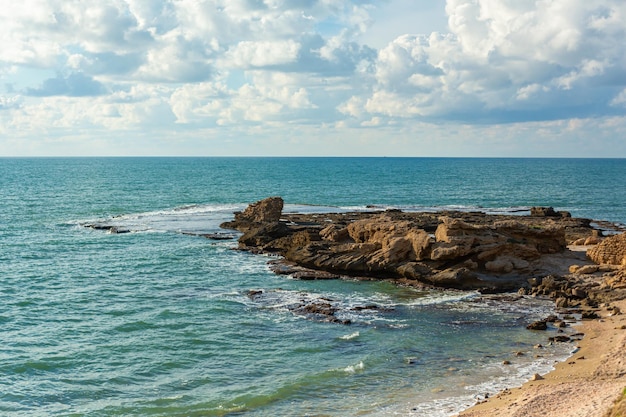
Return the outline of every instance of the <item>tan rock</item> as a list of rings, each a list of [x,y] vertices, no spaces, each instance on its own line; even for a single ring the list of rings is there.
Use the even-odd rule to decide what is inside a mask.
[[[373,219],[361,220],[351,223],[347,228],[348,236],[358,243],[365,243],[377,245],[379,249],[369,255],[368,265],[375,269],[385,268],[389,265],[407,261],[417,261],[428,258],[430,252],[431,238],[428,233],[421,229],[415,229],[409,221],[393,221],[383,216]]]
[[[484,265],[487,271],[499,273],[509,273],[513,271],[514,267],[513,263],[509,257],[500,257],[493,261],[488,262]]]
[[[348,231],[346,227],[342,227],[335,224],[331,224],[321,230],[319,234],[322,239],[334,242],[340,242],[351,239],[350,238]]]
[[[597,265],[586,265],[577,269],[576,272],[578,274],[585,275],[589,274],[593,274],[599,271],[600,267]]]
[[[443,243],[436,243],[431,252],[430,259],[435,261],[451,259],[456,259],[468,255],[471,251],[471,247],[466,245],[454,245]]]
[[[351,238],[357,243],[368,242],[381,242],[385,237],[394,236],[399,236],[405,234],[411,227],[411,223],[404,221],[399,221],[395,222],[382,216],[370,219],[357,220],[351,223],[347,226],[347,230]]]
[[[257,223],[271,222],[275,222],[279,220],[282,213],[284,202],[281,197],[270,197],[249,205],[244,211],[239,214],[239,219],[235,216],[235,220],[244,220]]]
[[[587,246],[592,245],[596,245],[600,243],[601,243],[602,240],[603,239],[597,236],[593,236],[586,238],[583,244],[583,245]]]
[[[594,263],[599,264],[626,265],[626,234],[622,233],[622,234],[611,236],[606,238],[600,243],[587,251],[587,255]]]
[[[580,268],[580,265],[572,265],[570,266],[569,267],[569,273],[573,274],[577,272]]]

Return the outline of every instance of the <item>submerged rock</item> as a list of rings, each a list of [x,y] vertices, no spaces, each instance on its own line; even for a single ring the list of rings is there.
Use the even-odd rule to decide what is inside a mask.
[[[255,303],[264,308],[286,310],[296,315],[304,317],[311,320],[341,324],[346,325],[352,324],[354,319],[363,324],[371,321],[372,314],[384,314],[394,310],[393,309],[379,306],[374,304],[369,304],[352,306],[342,301],[304,292],[299,292],[283,290],[258,290],[254,289],[247,292],[247,296]]]

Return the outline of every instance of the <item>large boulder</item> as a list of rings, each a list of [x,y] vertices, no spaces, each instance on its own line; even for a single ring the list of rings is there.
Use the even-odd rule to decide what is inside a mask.
[[[623,234],[616,235],[606,238],[600,243],[587,251],[587,255],[594,263],[599,264],[619,265],[626,266],[626,233],[621,233]]]
[[[257,228],[261,225],[265,224],[278,222],[281,218],[284,202],[281,197],[270,197],[251,204],[242,212],[235,212],[233,221],[221,223],[222,228],[238,230],[245,233],[251,229]]]
[[[280,220],[284,203],[283,199],[280,197],[270,197],[252,204],[251,204],[242,212],[235,213],[235,221],[243,222],[264,223],[276,222]]]

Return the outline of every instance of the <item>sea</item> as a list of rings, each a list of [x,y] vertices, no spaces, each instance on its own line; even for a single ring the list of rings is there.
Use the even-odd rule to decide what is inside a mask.
[[[533,206],[551,206],[576,216],[625,224],[626,216],[626,159],[338,158],[95,158],[0,158],[0,416],[316,416],[449,416],[500,390],[517,386],[537,373],[544,374],[574,351],[575,343],[547,343],[554,331],[532,332],[525,325],[555,312],[551,301],[526,297],[491,297],[472,292],[420,290],[398,286],[386,281],[340,280],[303,281],[273,274],[267,267],[273,258],[235,250],[237,235],[225,240],[208,239],[201,234],[229,233],[218,226],[250,203],[271,196],[282,196],[286,212],[335,212],[395,208],[407,211],[461,210],[524,215]],[[290,307],[312,299],[332,304],[341,320],[335,323],[296,313]],[[87,226],[95,224],[114,225],[130,233],[112,233]],[[249,297],[250,291],[263,291],[264,297]]]

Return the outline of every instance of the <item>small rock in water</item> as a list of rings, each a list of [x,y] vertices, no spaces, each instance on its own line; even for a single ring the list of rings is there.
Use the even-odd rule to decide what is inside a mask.
[[[527,329],[532,330],[547,330],[547,323],[545,320],[541,320],[530,324],[527,327]]]
[[[531,377],[531,381],[536,381],[545,379],[540,375],[538,374],[534,374],[532,378]]]
[[[554,342],[558,342],[562,343],[569,342],[571,341],[570,337],[566,336],[564,336],[558,335],[560,336],[551,337],[550,336],[549,341]]]

